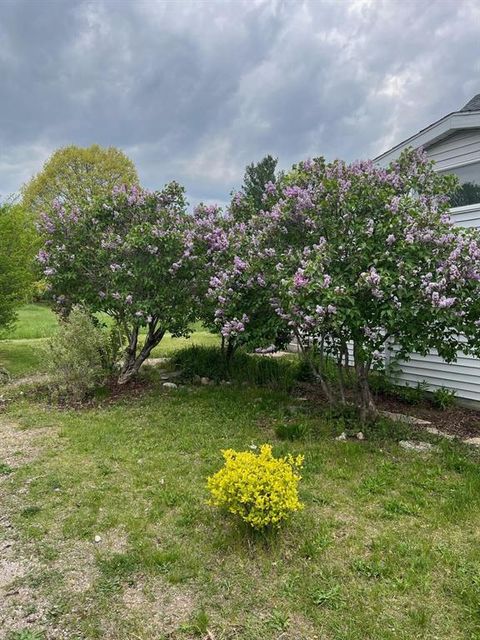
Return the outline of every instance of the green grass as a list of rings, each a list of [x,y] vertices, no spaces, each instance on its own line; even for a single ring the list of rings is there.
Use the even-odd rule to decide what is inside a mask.
[[[43,346],[46,340],[42,339],[30,339],[28,340],[0,340],[0,366],[6,368],[13,377],[23,377],[41,370],[44,356]]]
[[[44,353],[42,349],[46,339],[53,336],[58,326],[58,321],[55,315],[47,306],[38,304],[28,304],[19,309],[17,322],[12,330],[0,338],[0,366],[6,368],[13,377],[21,377],[29,375],[41,370]],[[191,346],[215,346],[219,344],[218,336],[206,331],[199,322],[192,326],[192,334],[190,338],[175,338],[167,333],[160,344],[152,353],[152,357],[160,357],[169,356],[179,349]]]
[[[58,326],[58,321],[56,316],[48,306],[41,304],[32,304],[23,305],[18,311],[18,317],[13,329],[8,332],[5,337],[13,340],[47,338],[54,334]]]
[[[218,346],[220,342],[218,335],[210,333],[210,332],[204,329],[200,323],[196,323],[192,328],[193,332],[189,338],[176,338],[167,333],[158,346],[152,351],[152,357],[161,357],[170,356],[175,352],[181,349],[194,346]]]
[[[116,640],[166,638],[181,640],[198,637],[257,639],[409,640],[414,639],[464,640],[480,638],[480,476],[477,457],[456,445],[444,442],[436,453],[421,455],[401,449],[395,441],[406,434],[386,423],[376,436],[372,431],[366,441],[335,442],[335,424],[281,391],[234,385],[227,387],[187,387],[168,392],[158,387],[142,396],[82,411],[62,411],[25,401],[10,407],[8,417],[33,435],[42,427],[43,455],[9,474],[7,503],[14,506],[13,524],[38,557],[41,568],[23,578],[55,613],[55,624],[66,627],[68,637],[91,639],[113,636]],[[306,508],[275,536],[252,536],[240,524],[208,506],[204,479],[221,466],[221,448],[242,448],[272,442],[276,454],[305,453],[305,465],[300,493]],[[293,421],[300,425],[296,439],[279,440],[280,426]]]
[[[139,397],[128,397],[84,410],[61,410],[25,399],[9,404],[0,424],[17,423],[24,431],[18,445],[20,455],[26,436],[32,440],[25,463],[19,467],[0,458],[0,501],[27,555],[38,559],[15,583],[32,594],[21,615],[36,614],[38,620],[21,631],[6,628],[7,638],[44,638],[61,629],[66,638],[92,640],[99,638],[187,640],[191,638],[321,640],[471,640],[480,639],[480,489],[479,454],[450,442],[440,442],[438,450],[428,454],[409,453],[398,446],[398,439],[420,437],[405,426],[382,422],[373,430],[365,430],[367,440],[339,442],[333,438],[346,427],[340,416],[322,414],[287,393],[296,364],[239,355],[230,376],[238,383],[229,386],[185,387],[168,392],[158,384]],[[220,450],[231,447],[242,449],[265,442],[273,443],[275,454],[306,454],[300,493],[306,508],[276,535],[254,536],[239,523],[208,506],[205,479],[222,465]],[[43,338],[31,337],[54,330],[46,308],[23,308],[15,339],[0,341],[0,363],[16,377],[41,371]],[[165,338],[153,356],[173,355],[188,377],[197,374],[220,380],[225,376],[216,349],[204,348],[218,345],[218,338],[198,326],[190,339]],[[280,390],[251,386],[244,382],[276,383]]]

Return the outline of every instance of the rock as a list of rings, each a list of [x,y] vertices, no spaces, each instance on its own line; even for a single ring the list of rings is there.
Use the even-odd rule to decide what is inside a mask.
[[[164,382],[162,386],[165,388],[170,389],[176,389],[178,385],[172,382]]]
[[[466,444],[478,447],[480,447],[480,437],[472,437],[464,440],[462,441]]]
[[[28,615],[27,616],[25,619],[26,622],[30,624],[36,622],[38,619],[38,615],[34,613],[32,613]]]
[[[456,436],[445,432],[440,430],[435,427],[427,427],[426,430],[428,433],[451,440],[455,439]]]
[[[200,384],[205,385],[209,385],[213,382],[207,377],[201,377],[200,380]]]
[[[342,432],[340,435],[335,438],[335,440],[340,441],[345,441],[347,440],[347,436],[345,432]]]
[[[172,378],[176,378],[182,375],[182,371],[180,370],[161,370],[159,371],[160,375],[160,379],[164,380],[168,380]]]
[[[387,411],[381,411],[380,414],[394,421],[401,422],[413,425],[431,425],[430,421],[425,420],[408,415],[404,414],[391,412]]]
[[[271,344],[271,345],[265,348],[256,348],[255,351],[256,354],[264,355],[265,354],[271,354],[276,353],[277,349],[275,345]]]
[[[411,441],[407,440],[403,440],[398,443],[403,449],[408,450],[419,452],[428,452],[437,450],[439,448],[427,442]]]
[[[102,539],[100,535],[95,535],[94,540],[94,542],[98,544],[99,543],[100,543]]]
[[[160,357],[158,358],[147,358],[144,362],[144,366],[153,366],[164,365],[170,362],[171,358],[167,357]]]
[[[287,412],[294,414],[298,413],[302,411],[302,408],[296,405],[289,405],[287,408]]]
[[[365,440],[365,436],[364,436],[363,432],[359,431],[356,435],[356,438],[359,440],[363,440],[361,441]]]

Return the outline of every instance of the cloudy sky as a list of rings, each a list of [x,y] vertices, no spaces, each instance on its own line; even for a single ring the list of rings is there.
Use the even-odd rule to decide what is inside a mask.
[[[245,165],[270,153],[278,157],[283,168],[303,158],[319,155],[346,158],[372,157],[449,112],[459,109],[480,89],[480,3],[476,0],[337,0],[329,1],[287,0],[170,0],[0,0],[0,195],[12,194],[42,165],[52,151],[65,144],[119,146],[135,161],[143,184],[153,189],[174,178],[185,185],[191,202],[202,200],[225,200],[233,187],[239,186]]]

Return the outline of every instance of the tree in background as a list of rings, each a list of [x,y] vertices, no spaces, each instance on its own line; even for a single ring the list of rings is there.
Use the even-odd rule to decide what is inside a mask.
[[[275,188],[277,159],[269,155],[259,162],[247,165],[241,190],[234,192],[228,210],[223,212],[216,206],[201,205],[195,209],[198,257],[204,260],[203,274],[206,285],[202,303],[204,321],[207,326],[221,333],[222,348],[228,360],[236,349],[241,346],[250,349],[270,347],[283,348],[288,342],[291,334],[285,323],[275,312],[270,302],[270,293],[263,280],[261,271],[253,276],[247,270],[248,253],[253,241],[249,234],[256,231],[248,222],[257,216],[264,206],[269,192]],[[229,321],[224,324],[223,319],[228,317]],[[259,286],[251,286],[254,281]]]
[[[246,167],[243,184],[239,192],[233,197],[233,203],[238,205],[234,210],[236,219],[242,220],[263,209],[265,188],[267,184],[275,184],[276,180],[276,175],[275,173],[278,160],[270,155],[266,155],[259,163],[252,163]]]
[[[43,169],[22,188],[22,203],[25,209],[38,217],[41,212],[52,212],[52,203],[56,200],[69,209],[82,207],[93,203],[97,198],[110,195],[114,186],[123,184],[130,186],[140,184],[134,163],[120,150],[114,147],[105,148],[97,145],[84,148],[71,145],[57,150],[44,165]]]
[[[112,317],[123,330],[128,344],[118,383],[128,382],[137,372],[154,347],[158,345],[167,331],[175,336],[188,335],[190,323],[196,319],[197,311],[195,300],[197,271],[192,257],[193,237],[193,217],[187,214],[183,188],[176,183],[170,183],[162,191],[151,193],[135,187],[116,187],[107,197],[98,197],[90,206],[79,210],[76,206],[68,207],[56,201],[51,214],[41,214],[39,225],[45,239],[44,246],[37,256],[43,267],[52,298],[58,309],[70,308],[75,304],[83,305],[92,312],[103,312]],[[147,331],[142,339],[142,329]]]
[[[15,312],[18,305],[24,302],[33,283],[35,266],[34,257],[38,241],[32,221],[21,206],[17,204],[5,203],[0,205],[0,331],[9,328],[15,319]]]

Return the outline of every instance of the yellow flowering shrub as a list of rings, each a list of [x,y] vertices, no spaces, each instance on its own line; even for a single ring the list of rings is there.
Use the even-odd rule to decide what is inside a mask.
[[[294,512],[304,508],[298,497],[298,485],[301,478],[297,471],[302,467],[304,458],[301,454],[295,458],[291,455],[280,458],[274,458],[271,445],[263,444],[258,454],[250,451],[237,452],[231,449],[222,451],[225,463],[221,470],[206,480],[211,496],[210,504],[227,509],[231,513],[240,517],[256,530],[270,526],[276,527]]]

